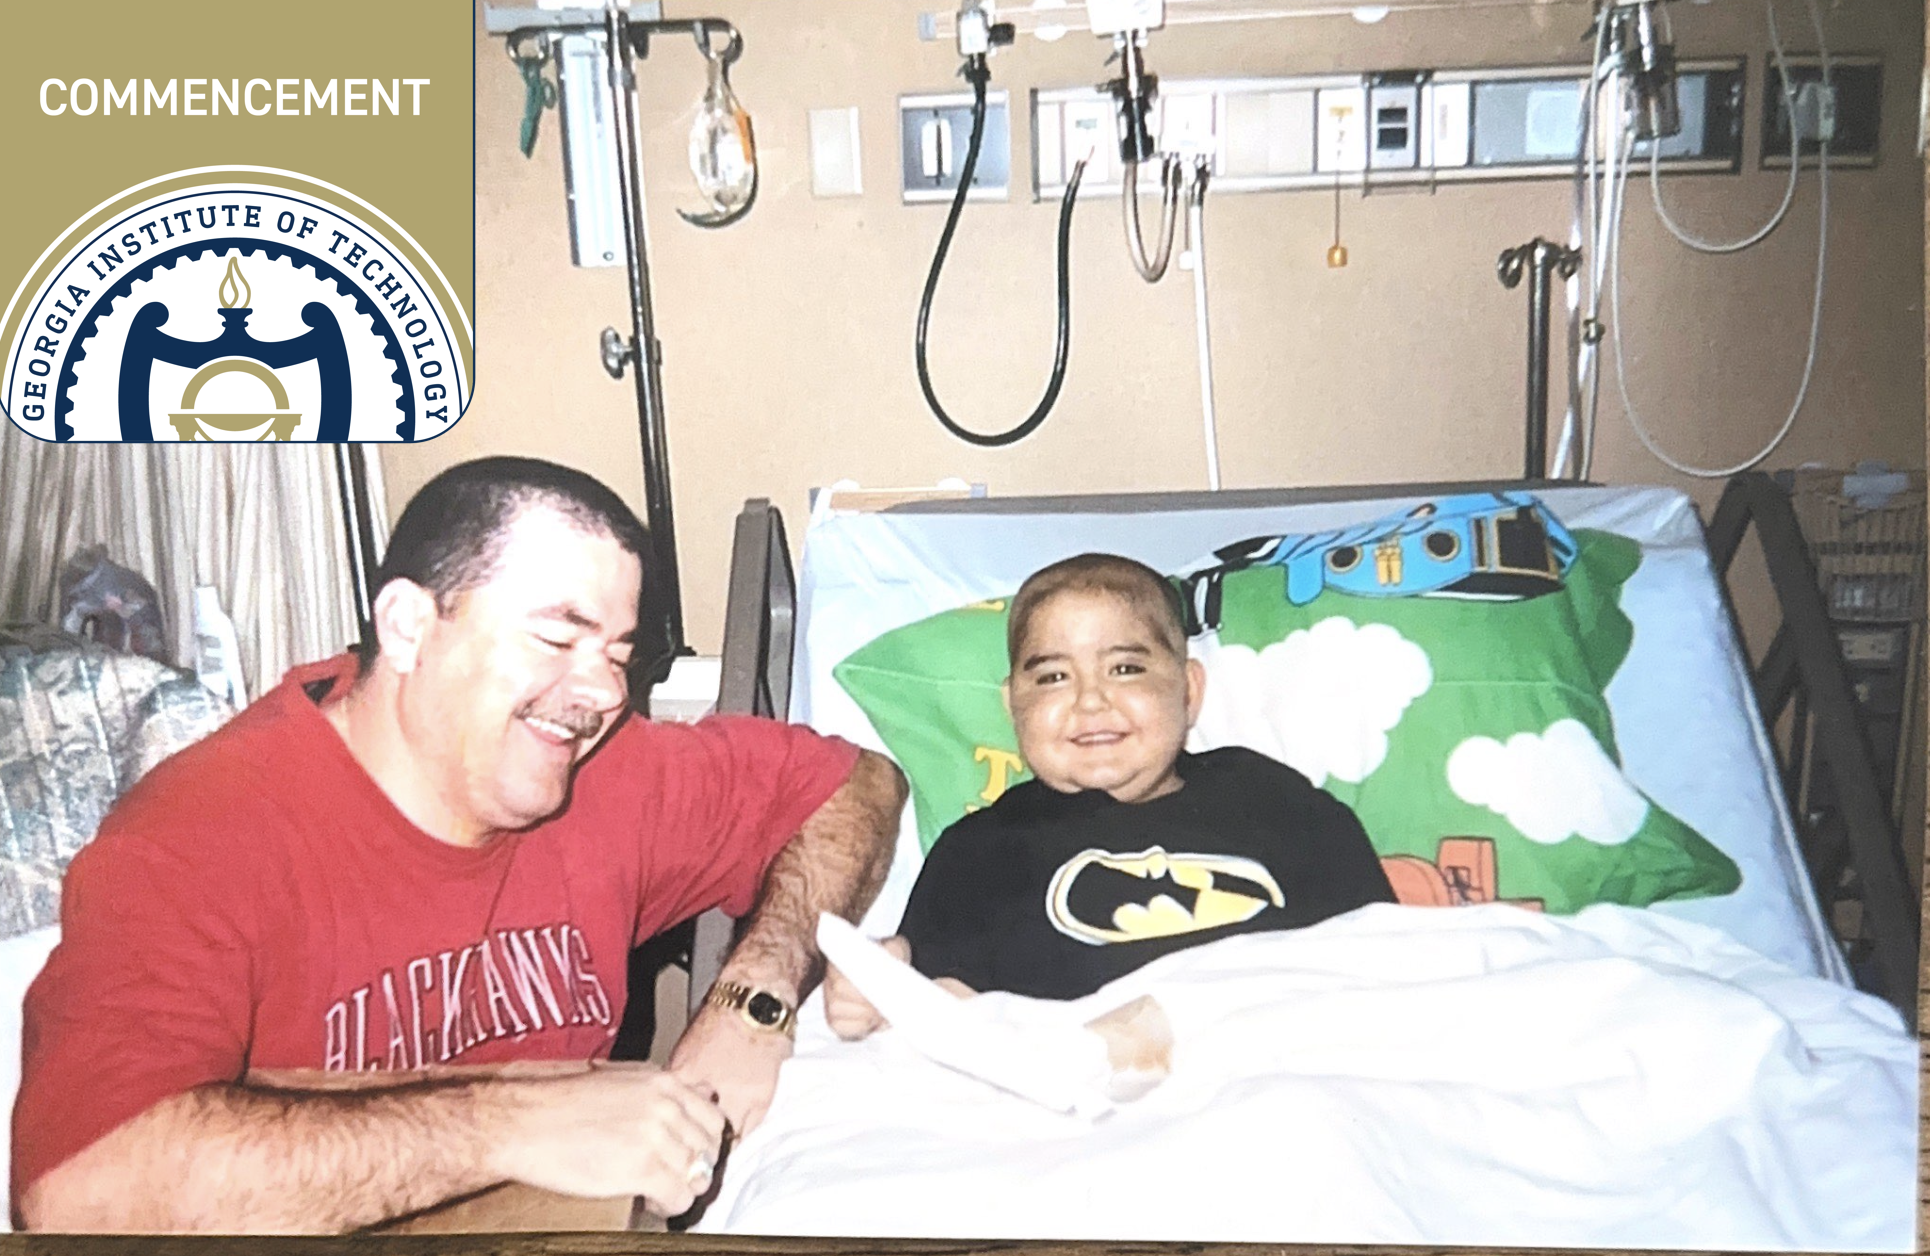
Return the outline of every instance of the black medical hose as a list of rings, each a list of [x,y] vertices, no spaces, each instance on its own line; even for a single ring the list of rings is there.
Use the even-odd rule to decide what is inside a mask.
[[[973,178],[981,144],[989,73],[983,55],[968,59],[964,72],[974,88],[971,136],[956,193],[938,243],[923,292],[916,327],[916,364],[923,397],[942,426],[956,437],[979,447],[1001,447],[1013,444],[1035,431],[1053,407],[1062,387],[1069,351],[1070,304],[1069,255],[1072,211],[1085,166],[1084,158],[1076,163],[1062,199],[1057,238],[1057,329],[1054,361],[1051,376],[1041,401],[1027,418],[1007,431],[988,435],[963,428],[946,413],[933,390],[927,363],[927,331],[932,301],[946,257]]]

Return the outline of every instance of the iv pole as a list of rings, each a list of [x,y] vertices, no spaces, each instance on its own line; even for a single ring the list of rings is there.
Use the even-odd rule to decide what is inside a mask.
[[[366,446],[344,442],[334,445],[337,485],[343,512],[344,533],[358,642],[373,642],[372,593],[374,579],[380,563],[373,521],[371,499],[367,473]]]
[[[1579,250],[1556,244],[1539,236],[1527,243],[1502,251],[1497,262],[1497,274],[1504,288],[1517,288],[1525,275],[1529,278],[1529,291],[1524,466],[1523,479],[1533,481],[1560,474],[1561,469],[1547,467],[1547,407],[1549,356],[1550,289],[1552,274],[1559,273],[1564,279],[1574,275],[1582,257]]]
[[[505,34],[512,57],[526,39],[536,43],[546,58],[554,56],[556,39],[571,34],[603,34],[606,79],[610,90],[632,330],[627,340],[614,327],[603,330],[598,349],[604,369],[617,380],[630,368],[636,395],[644,478],[645,518],[653,550],[648,568],[646,605],[659,617],[667,651],[657,659],[641,659],[632,676],[632,691],[642,696],[668,676],[673,658],[694,653],[685,638],[661,380],[662,349],[655,332],[645,225],[635,88],[635,62],[647,57],[651,35],[689,34],[706,57],[720,56],[727,65],[741,53],[742,37],[730,22],[717,18],[672,20],[632,18],[627,10],[614,5],[606,9],[514,10],[488,13],[490,34]],[[726,51],[716,55],[709,46],[713,34],[727,38]],[[702,225],[722,225],[733,218]]]

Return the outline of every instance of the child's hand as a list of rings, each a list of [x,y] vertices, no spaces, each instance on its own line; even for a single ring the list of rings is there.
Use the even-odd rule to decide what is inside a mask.
[[[824,985],[826,1018],[830,1027],[840,1038],[850,1041],[859,1040],[884,1027],[885,1021],[879,1012],[834,965],[827,968]],[[879,945],[894,958],[906,963],[910,962],[910,943],[905,937],[893,936],[880,941]]]

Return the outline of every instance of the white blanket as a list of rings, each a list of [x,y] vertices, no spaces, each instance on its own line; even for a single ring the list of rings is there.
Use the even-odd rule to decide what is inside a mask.
[[[1093,1124],[1054,1113],[922,1058],[888,1030],[858,1044],[837,1042],[812,1007],[767,1121],[732,1152],[701,1230],[790,1235],[1862,1250],[1910,1251],[1915,1233],[1916,1046],[1887,1004],[1768,961],[1710,929],[1650,913],[1603,906],[1558,921],[1506,906],[1446,910],[1375,905],[1304,931],[1239,937],[1165,958],[1080,1002],[1094,1014],[1145,992],[1165,1006],[1176,1036],[1173,1076],[1149,1094]],[[1009,1020],[1029,1001],[993,994],[979,1000]],[[1037,1013],[1061,1022],[1069,1007],[1040,1003]]]

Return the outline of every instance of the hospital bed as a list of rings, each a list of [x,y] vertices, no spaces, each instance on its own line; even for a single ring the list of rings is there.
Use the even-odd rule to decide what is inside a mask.
[[[1095,1124],[1048,1112],[928,1061],[885,1032],[856,1045],[835,1041],[812,999],[768,1122],[734,1150],[698,1230],[881,1237],[1130,1239],[1908,1250],[1914,1239],[1917,1050],[1899,1006],[1913,1023],[1919,912],[1856,732],[1854,711],[1786,496],[1764,476],[1733,480],[1706,531],[1691,502],[1673,490],[1522,483],[914,502],[875,513],[815,512],[794,580],[780,516],[756,500],[737,519],[720,709],[781,714],[909,761],[905,721],[859,683],[877,642],[1003,598],[1045,562],[1095,548],[1126,553],[1170,574],[1201,569],[1233,543],[1278,536],[1324,538],[1326,580],[1388,541],[1388,522],[1487,494],[1506,508],[1524,493],[1588,552],[1640,554],[1612,595],[1633,630],[1601,692],[1622,777],[1643,801],[1707,843],[1737,875],[1715,887],[1658,889],[1652,902],[1549,901],[1547,913],[1499,903],[1442,910],[1376,906],[1301,932],[1227,939],[1158,961],[1077,1005],[1095,1013],[1144,992],[1170,1007],[1179,1044],[1169,1082]],[[1766,725],[1800,688],[1815,714],[1820,757],[1857,802],[1846,850],[1806,851],[1783,794],[1784,771]],[[1758,530],[1783,619],[1761,670],[1752,675],[1722,581],[1750,528]],[[889,881],[862,926],[873,937],[894,930],[934,824],[915,781]],[[1853,862],[1870,941],[1854,974],[1811,883],[1810,869]],[[714,916],[698,922],[691,990],[701,998],[729,940],[731,922]],[[1221,713],[1208,741],[1254,740],[1253,726]],[[1376,804],[1338,770],[1326,783],[1370,817]],[[936,708],[960,676],[914,675]],[[1236,580],[1283,582],[1280,569],[1243,569]],[[1391,857],[1426,864],[1426,847]]]

